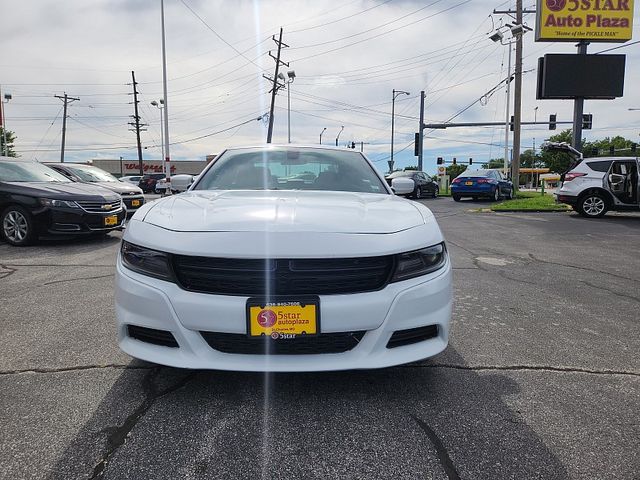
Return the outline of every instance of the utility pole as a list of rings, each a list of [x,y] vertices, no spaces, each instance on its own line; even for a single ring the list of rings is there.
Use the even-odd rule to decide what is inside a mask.
[[[137,144],[139,167],[139,174],[143,176],[143,165],[142,150],[140,136],[140,130],[145,131],[142,127],[146,126],[146,124],[140,124],[140,117],[138,111],[138,104],[139,102],[137,98],[138,93],[136,88],[137,84],[135,77],[135,73],[136,72],[132,71],[133,90],[134,102],[134,110],[135,114],[131,116],[135,121],[128,124],[134,127],[134,129],[129,129],[136,132]]]
[[[278,90],[285,85],[278,82],[279,76],[279,68],[281,64],[288,67],[289,64],[280,60],[282,46],[289,47],[282,42],[283,29],[281,26],[278,40],[276,40],[275,35],[271,37],[278,47],[277,55],[275,58],[269,50],[269,54],[276,62],[274,76],[272,79],[265,75],[262,76],[273,83],[272,87],[270,91],[271,95],[271,100],[269,116],[269,123],[266,143],[272,143],[272,138],[274,117],[275,99]]]
[[[417,146],[418,150],[418,171],[423,171],[423,143],[424,121],[424,110],[425,92],[421,90],[420,95],[420,110],[419,133],[418,139],[420,144]]]
[[[66,134],[66,130],[67,108],[68,104],[74,101],[78,101],[81,99],[73,97],[69,97],[65,91],[64,96],[53,95],[54,97],[63,100],[64,104],[63,121],[62,131],[61,154],[61,158],[60,160],[63,164],[64,160],[65,146]]]
[[[523,49],[523,35],[524,31],[516,36],[516,57],[515,62],[514,115],[513,153],[512,170],[512,181],[517,191],[519,184],[520,158],[521,136],[521,114],[522,92],[522,71]],[[523,17],[523,4],[522,0],[516,0],[516,25],[522,25]]]

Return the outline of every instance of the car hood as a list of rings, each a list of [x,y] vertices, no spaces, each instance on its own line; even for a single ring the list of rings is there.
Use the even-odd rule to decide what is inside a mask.
[[[414,203],[393,195],[339,192],[273,191],[191,191],[155,202],[137,215],[136,220],[145,215],[143,221],[169,230],[195,232],[301,232],[375,234],[395,233],[425,224],[425,217]]]
[[[110,202],[119,202],[120,198],[112,191],[93,184],[88,184],[69,182],[6,182],[5,185],[11,185],[11,189],[15,192],[18,191],[26,195],[43,198],[66,200],[90,200]]]
[[[120,182],[90,182],[94,185],[98,185],[102,187],[106,188],[121,195],[142,194],[142,190],[136,186]]]

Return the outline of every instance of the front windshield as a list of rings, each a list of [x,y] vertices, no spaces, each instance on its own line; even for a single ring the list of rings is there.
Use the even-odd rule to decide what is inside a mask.
[[[194,189],[199,190],[311,190],[361,192],[389,194],[387,189],[368,162],[359,153],[311,148],[282,148],[274,147],[266,149],[260,148],[231,150],[223,154],[202,177]]]
[[[72,165],[74,166],[67,165],[67,168],[73,172],[76,175],[83,181],[88,182],[118,182],[118,179],[109,173],[96,167],[87,165]]]
[[[37,162],[8,162],[0,161],[0,181],[5,182],[63,182],[67,183],[71,181],[54,170]]]
[[[401,177],[410,177],[414,175],[415,171],[396,171],[387,176],[389,177],[387,178],[392,178],[390,179]]]

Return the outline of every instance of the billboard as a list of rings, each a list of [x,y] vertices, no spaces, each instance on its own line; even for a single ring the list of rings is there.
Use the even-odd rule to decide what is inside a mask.
[[[591,42],[626,42],[632,38],[634,4],[634,0],[537,0],[536,41],[570,41],[587,40]]]
[[[572,99],[576,98],[597,99],[614,99],[623,95],[626,58],[625,55],[602,55],[547,54],[539,59],[538,70],[537,99]]]

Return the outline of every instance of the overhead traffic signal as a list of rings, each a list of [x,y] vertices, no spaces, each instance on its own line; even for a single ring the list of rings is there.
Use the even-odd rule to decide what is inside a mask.
[[[632,154],[636,154],[637,152],[637,143],[632,143],[631,146],[631,152]]]
[[[453,165],[457,165],[457,160],[455,156],[453,159]]]
[[[549,117],[549,130],[556,130],[557,115],[555,114],[551,114]]]
[[[441,165],[444,164],[444,159],[441,157],[437,157],[437,165]]]
[[[414,142],[414,156],[419,156],[420,150],[420,135],[419,133],[415,133]]]
[[[593,115],[591,114],[583,114],[582,117],[582,129],[592,129],[592,119]]]
[[[469,158],[469,165],[472,165],[473,163],[473,159],[471,158]]]
[[[510,121],[510,131],[514,131],[514,124],[515,120],[513,115],[512,114]]]

